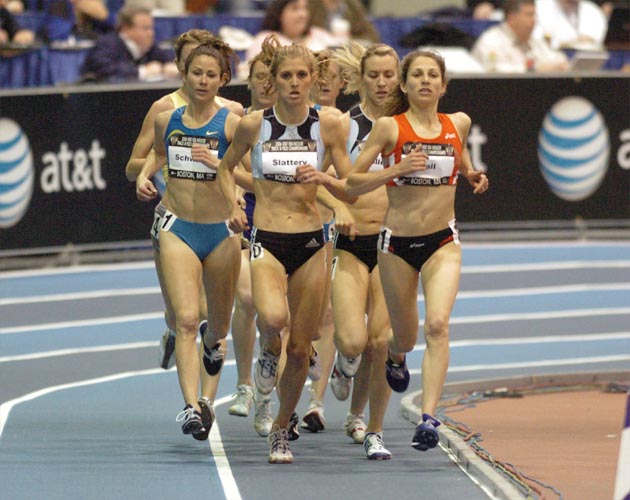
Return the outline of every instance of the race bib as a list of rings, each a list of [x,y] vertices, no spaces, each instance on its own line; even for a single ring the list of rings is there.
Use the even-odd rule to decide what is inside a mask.
[[[215,136],[202,137],[198,136],[178,135],[173,135],[169,137],[168,160],[169,176],[175,178],[208,181],[216,180],[217,170],[207,166],[201,162],[193,160],[191,150],[193,144],[197,143],[206,145],[210,151],[213,158],[218,158],[218,154],[219,138]]]
[[[309,164],[317,168],[317,144],[315,140],[303,139],[298,140],[274,140],[268,141],[262,144],[262,174],[265,179],[279,182],[292,183],[296,183],[295,174],[298,166]]]

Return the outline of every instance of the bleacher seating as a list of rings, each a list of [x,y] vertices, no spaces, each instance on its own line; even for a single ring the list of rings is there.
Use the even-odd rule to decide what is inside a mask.
[[[88,49],[77,47],[65,49],[52,49],[48,47],[41,47],[14,57],[1,57],[0,62],[0,88],[56,85],[62,83],[75,83],[79,77],[79,68]],[[181,17],[155,17],[156,38],[159,43],[171,40],[186,30],[193,28],[201,28],[218,33],[221,26],[233,26],[254,34],[260,29],[261,16],[237,16],[225,14],[219,14],[211,16],[192,15]],[[397,18],[384,17],[372,19],[383,41],[397,50],[401,57],[411,49],[401,47],[399,43],[401,37],[429,22],[439,21],[439,19],[426,19],[418,17]],[[460,19],[447,18],[446,22],[475,37],[496,21],[478,21],[466,18]],[[43,14],[36,12],[26,12],[18,17],[22,26],[37,31],[44,19]],[[611,56],[605,69],[618,69],[630,62],[630,52],[611,52]]]

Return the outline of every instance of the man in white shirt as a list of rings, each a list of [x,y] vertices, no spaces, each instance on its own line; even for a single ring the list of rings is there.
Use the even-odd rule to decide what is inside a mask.
[[[505,15],[505,21],[488,29],[481,34],[472,49],[472,54],[488,72],[500,72],[523,73],[528,71],[545,72],[559,72],[568,70],[567,57],[561,52],[551,49],[543,39],[532,36],[536,22],[536,5],[535,0],[505,0],[503,4]]]
[[[590,48],[602,48],[608,25],[606,16],[598,5],[589,0],[535,0],[538,14],[538,21],[534,32],[534,36],[547,39],[553,48],[582,48],[586,46]]]

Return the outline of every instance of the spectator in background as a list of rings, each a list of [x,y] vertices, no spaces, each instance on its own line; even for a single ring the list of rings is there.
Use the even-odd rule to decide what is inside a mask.
[[[0,44],[13,43],[18,44],[29,45],[33,43],[34,39],[34,34],[31,30],[23,29],[20,27],[16,18],[6,7],[8,3],[7,0],[0,0]]]
[[[536,0],[536,7],[538,15],[537,25],[534,33],[534,37],[547,39],[553,48],[577,48],[587,45],[591,48],[601,48],[605,38],[608,24],[606,16],[600,7],[590,0]]]
[[[282,45],[289,45],[294,42],[300,43],[313,51],[319,51],[339,44],[338,40],[328,31],[320,27],[312,26],[308,6],[308,0],[272,0],[266,10],[259,33],[255,35],[252,44],[245,54],[247,62],[260,52],[263,40],[270,34],[275,33]]]
[[[380,36],[376,29],[367,17],[365,9],[359,0],[309,0],[309,7],[311,20],[311,24],[327,30],[339,38],[341,43],[347,42],[350,37],[356,41],[365,41],[366,44],[380,42]]]
[[[502,3],[505,14],[505,21],[484,31],[473,46],[472,55],[479,61],[486,71],[495,72],[502,72],[523,73],[527,71],[545,72],[554,71],[566,71],[568,67],[568,61],[564,53],[551,49],[544,40],[533,38],[532,34],[536,23],[536,0],[506,0]]]
[[[13,14],[20,14],[24,12],[29,6],[25,0],[6,0],[4,6],[7,10]]]
[[[152,15],[157,16],[183,16],[187,15],[185,0],[125,0],[124,7],[142,7],[151,11]]]
[[[101,35],[112,31],[112,26],[109,21],[109,11],[105,0],[42,0],[40,6],[45,15],[45,20],[39,32],[42,38],[47,41],[65,41],[77,38],[86,39],[96,39]]]
[[[503,20],[502,0],[494,0],[490,1],[486,0],[467,0],[466,4],[469,16],[473,19],[478,20]]]
[[[156,46],[153,18],[151,12],[144,8],[124,7],[118,12],[116,31],[112,33],[104,35],[97,40],[95,45],[86,56],[81,73],[84,81],[97,81],[154,80],[174,78],[178,77],[178,70],[176,65],[173,61],[172,51],[164,50]]]

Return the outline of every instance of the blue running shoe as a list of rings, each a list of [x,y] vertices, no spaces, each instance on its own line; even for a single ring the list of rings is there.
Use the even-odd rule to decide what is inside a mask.
[[[388,358],[386,364],[386,378],[388,383],[392,390],[399,393],[405,392],[409,386],[410,378],[410,374],[406,364],[406,355],[400,363],[395,363],[390,359],[388,354]]]
[[[426,451],[429,449],[436,447],[439,441],[439,435],[436,428],[440,426],[441,422],[433,417],[425,413],[422,417],[423,421],[416,428],[411,446],[415,449],[421,451]]]
[[[204,341],[204,336],[207,330],[207,321],[205,320],[200,323],[199,330],[204,350],[203,361],[204,366],[207,373],[212,376],[218,374],[222,367],[224,356],[220,348],[222,346],[218,341],[212,348],[208,348]]]

